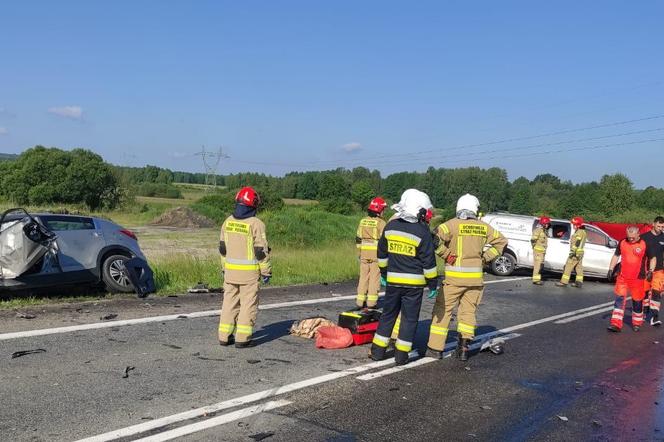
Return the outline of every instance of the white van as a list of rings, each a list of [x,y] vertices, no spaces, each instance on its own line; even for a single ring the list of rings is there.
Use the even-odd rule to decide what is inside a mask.
[[[511,274],[518,268],[533,268],[533,255],[532,246],[530,241],[533,229],[538,224],[538,217],[519,215],[498,212],[486,214],[482,220],[501,232],[508,240],[508,244],[502,255],[491,263],[491,270],[495,275],[506,276]],[[586,225],[587,237],[583,259],[584,275],[605,278],[609,277],[609,264],[617,246],[618,242],[596,226]],[[551,224],[547,234],[549,238],[544,265],[544,270],[562,273],[570,250],[570,239],[572,228],[569,220],[552,219]]]

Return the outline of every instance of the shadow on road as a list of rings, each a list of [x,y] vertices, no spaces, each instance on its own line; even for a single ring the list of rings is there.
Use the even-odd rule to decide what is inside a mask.
[[[253,339],[257,345],[265,344],[269,342],[280,338],[289,334],[289,330],[294,321],[295,320],[286,320],[264,326],[259,330],[254,333]]]

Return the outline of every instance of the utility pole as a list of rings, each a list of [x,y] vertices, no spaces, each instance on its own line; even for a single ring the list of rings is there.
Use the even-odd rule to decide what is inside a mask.
[[[201,156],[204,168],[204,172],[206,175],[205,184],[213,189],[216,188],[216,182],[220,163],[222,159],[229,158],[229,156],[223,153],[223,147],[219,147],[218,152],[206,151],[205,146],[202,146],[202,151],[195,154],[197,156]]]

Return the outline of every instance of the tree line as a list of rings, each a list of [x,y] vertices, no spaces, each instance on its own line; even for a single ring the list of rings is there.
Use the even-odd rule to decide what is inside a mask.
[[[481,201],[483,211],[507,211],[520,214],[537,215],[543,214],[563,218],[579,215],[587,218],[621,221],[651,221],[651,216],[664,213],[664,189],[652,187],[636,190],[629,178],[622,174],[605,175],[598,181],[574,184],[550,174],[541,174],[531,180],[522,176],[510,182],[505,169],[471,167],[450,169],[431,167],[424,172],[401,172],[382,177],[380,172],[363,167],[350,169],[341,168],[323,171],[294,172],[278,177],[257,173],[242,173],[217,176],[217,183],[227,188],[229,193],[249,184],[269,193],[269,199],[287,198],[319,201],[324,210],[339,213],[350,213],[364,209],[372,197],[380,195],[393,202],[398,200],[403,190],[413,187],[428,193],[441,217],[452,217],[457,197],[465,193],[475,194]],[[14,160],[0,162],[0,197],[18,204],[42,205],[47,204],[85,204],[92,210],[117,207],[127,195],[164,196],[174,198],[181,196],[176,183],[201,184],[205,183],[205,174],[174,171],[156,166],[132,167],[113,166],[91,151],[80,149],[69,151],[37,146],[24,152]]]

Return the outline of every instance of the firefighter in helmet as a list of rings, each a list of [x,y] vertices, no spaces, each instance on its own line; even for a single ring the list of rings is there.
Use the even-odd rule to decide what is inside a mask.
[[[533,269],[532,280],[534,285],[542,285],[541,271],[545,260],[548,238],[547,232],[551,223],[551,219],[545,215],[539,218],[539,224],[534,228],[532,233],[531,242],[533,249]]]
[[[375,197],[369,204],[367,214],[360,222],[356,234],[356,242],[359,256],[360,266],[360,272],[357,293],[356,303],[358,308],[362,308],[366,305],[369,308],[374,308],[377,304],[380,285],[380,270],[378,266],[377,251],[378,241],[382,234],[386,223],[381,217],[387,205],[384,199],[380,197]]]
[[[561,287],[566,287],[569,283],[572,271],[576,271],[576,277],[575,281],[572,285],[577,288],[581,288],[583,284],[583,263],[584,249],[587,237],[587,233],[584,226],[584,221],[582,217],[576,216],[571,219],[571,223],[573,227],[574,231],[570,239],[570,251],[565,265],[563,274],[560,281],[555,285]]]
[[[267,241],[265,224],[255,216],[260,201],[259,194],[251,187],[243,187],[237,194],[235,199],[236,203],[234,213],[225,220],[221,228],[219,251],[222,257],[223,277],[224,281],[223,286],[224,292],[218,334],[220,345],[225,346],[235,343],[236,349],[255,346],[252,337],[258,309],[258,300],[259,280],[268,285],[271,277],[270,249]]]

